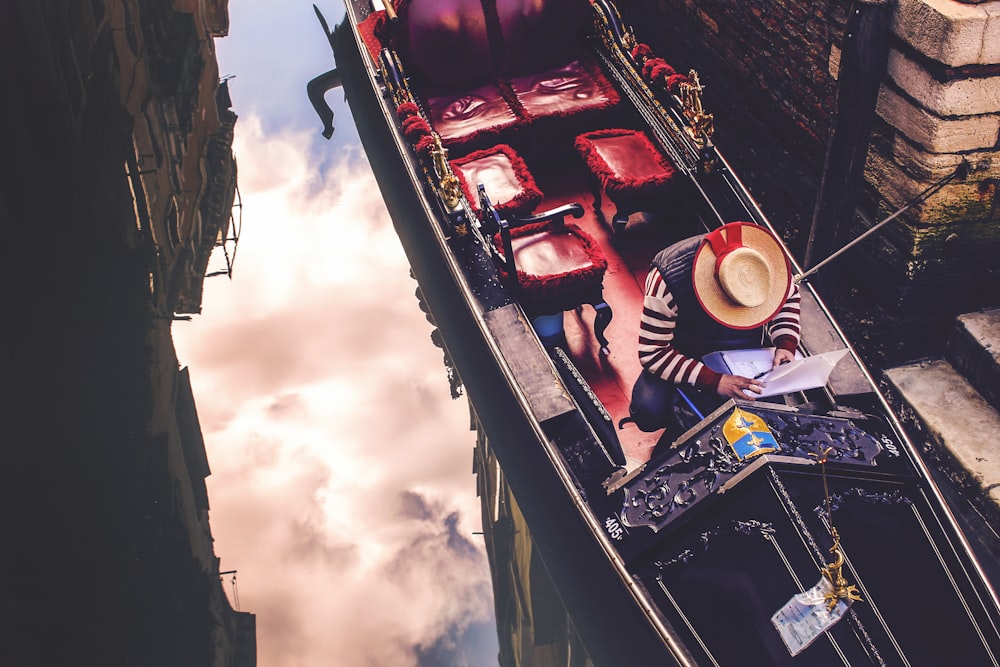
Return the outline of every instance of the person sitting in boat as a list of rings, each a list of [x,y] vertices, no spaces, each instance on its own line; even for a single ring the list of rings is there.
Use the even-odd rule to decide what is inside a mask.
[[[766,228],[745,221],[726,224],[711,233],[682,240],[660,251],[654,258],[646,282],[638,351],[643,370],[633,387],[629,416],[623,422],[632,421],[644,432],[669,427],[683,431],[673,411],[679,384],[685,397],[706,414],[727,398],[753,399],[764,387],[758,379],[719,373],[699,361],[705,354],[719,350],[765,347],[765,333],[775,347],[773,366],[792,361],[800,336],[800,296],[798,287],[792,280],[790,266],[779,243]]]

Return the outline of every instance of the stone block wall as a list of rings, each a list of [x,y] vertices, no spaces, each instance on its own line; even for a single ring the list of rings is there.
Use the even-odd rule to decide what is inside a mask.
[[[1000,218],[996,193],[1000,173],[1000,2],[959,2],[955,0],[896,0],[890,38],[891,49],[865,172],[865,188],[859,204],[861,215],[847,226],[853,236],[861,233],[965,161],[973,168],[966,180],[953,182],[842,258],[850,274],[871,290],[884,312],[906,319],[942,317],[1000,302]],[[620,10],[639,36],[681,70],[696,66],[706,87],[706,104],[716,117],[718,145],[740,173],[793,250],[801,258],[811,221],[827,144],[834,121],[840,48],[851,0],[833,0],[805,3],[795,0],[660,0],[654,2],[620,2]]]
[[[906,214],[878,241],[867,248],[873,266],[889,266],[883,300],[902,311],[951,314],[998,303],[1000,296],[1000,203],[996,196],[1000,175],[1000,2],[964,3],[953,0],[898,0],[892,26],[894,40],[878,104],[876,129],[866,166],[867,200],[876,217],[881,218],[907,203],[932,183],[954,172],[964,161],[971,170],[965,180],[955,180]]]

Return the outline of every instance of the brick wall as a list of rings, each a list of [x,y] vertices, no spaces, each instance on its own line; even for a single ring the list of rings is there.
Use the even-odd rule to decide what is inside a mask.
[[[618,6],[640,40],[648,43],[680,71],[696,67],[704,84],[706,107],[716,116],[716,143],[738,171],[795,252],[802,250],[807,236],[836,101],[836,81],[830,73],[831,44],[840,39],[849,4],[842,1],[805,3],[792,0],[660,0],[656,2],[624,2]]]

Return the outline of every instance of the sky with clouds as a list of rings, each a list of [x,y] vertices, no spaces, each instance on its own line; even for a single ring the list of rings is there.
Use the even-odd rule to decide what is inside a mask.
[[[230,33],[216,43],[221,76],[228,76],[237,122],[234,149],[238,165],[243,224],[232,281],[219,277],[206,280],[202,315],[173,326],[178,358],[190,371],[212,473],[208,480],[212,530],[223,570],[237,570],[239,607],[257,616],[258,663],[263,667],[365,666],[472,667],[497,664],[497,647],[488,564],[483,548],[472,464],[473,441],[466,399],[452,400],[441,351],[431,343],[432,328],[419,308],[409,267],[382,202],[341,91],[327,93],[336,114],[334,139],[327,143],[305,93],[306,82],[335,64],[310,2],[230,2]],[[344,16],[342,6],[332,0],[319,5],[332,26]]]

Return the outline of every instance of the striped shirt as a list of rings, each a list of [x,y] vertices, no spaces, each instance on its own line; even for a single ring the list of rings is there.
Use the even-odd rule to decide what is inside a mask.
[[[678,316],[678,308],[669,287],[657,268],[653,267],[647,275],[638,349],[640,363],[646,371],[664,380],[678,384],[689,384],[708,389],[717,388],[722,375],[704,365],[701,361],[687,356],[673,347],[674,330]],[[768,334],[775,346],[792,351],[796,349],[800,336],[800,294],[798,286],[792,282],[784,306],[767,325]]]

